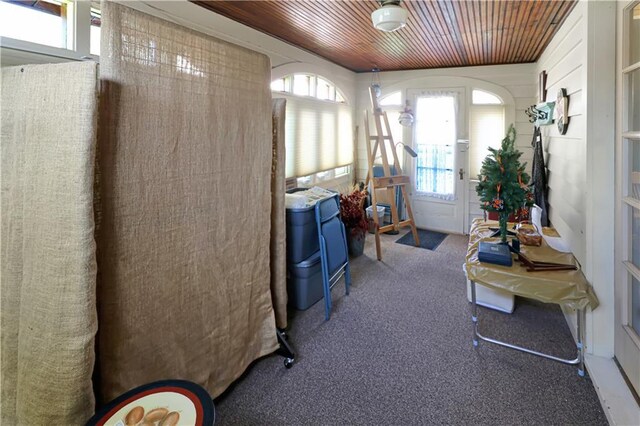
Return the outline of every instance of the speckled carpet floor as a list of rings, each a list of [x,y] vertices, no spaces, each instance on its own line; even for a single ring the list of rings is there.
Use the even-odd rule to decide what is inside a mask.
[[[383,235],[383,262],[376,261],[374,239],[368,236],[364,255],[352,261],[352,284],[350,296],[345,295],[342,282],[331,291],[334,305],[330,321],[324,322],[324,305],[320,301],[305,312],[291,311],[289,336],[297,357],[293,368],[285,370],[281,356],[269,356],[255,362],[237,382],[215,401],[218,425],[407,425],[438,424],[535,425],[608,424],[590,379],[578,377],[577,368],[482,342],[477,349],[471,345],[470,305],[466,299],[465,277],[462,269],[467,241],[467,237],[449,235],[434,252],[395,243],[398,235]],[[512,316],[479,307],[480,328],[485,334],[567,358],[575,356],[575,347],[563,315],[558,307],[518,298]]]

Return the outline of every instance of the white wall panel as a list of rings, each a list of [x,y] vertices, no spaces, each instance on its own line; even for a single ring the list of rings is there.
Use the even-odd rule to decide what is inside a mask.
[[[613,221],[611,208],[613,201],[613,110],[615,63],[614,45],[615,25],[614,2],[593,2],[582,0],[576,6],[537,62],[536,73],[547,70],[547,101],[555,101],[558,90],[564,88],[569,96],[569,126],[565,135],[560,135],[555,125],[542,127],[546,164],[548,168],[549,200],[550,204],[549,216],[553,225],[567,242],[582,265],[586,277],[592,283],[602,305],[588,317],[587,338],[587,350],[597,355],[611,356],[613,328],[612,298],[613,260],[609,261],[613,252],[612,232],[607,231]],[[574,328],[574,322],[569,320],[569,325]],[[592,267],[596,264],[605,266]]]

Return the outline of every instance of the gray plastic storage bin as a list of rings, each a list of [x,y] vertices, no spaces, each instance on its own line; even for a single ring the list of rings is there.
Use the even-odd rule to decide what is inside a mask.
[[[287,275],[288,304],[298,310],[305,310],[323,298],[323,288],[320,251],[318,251],[310,257],[302,262],[295,264],[289,264]]]
[[[286,240],[287,262],[289,265],[299,263],[310,257],[319,250],[319,244],[317,227],[315,219],[315,206],[300,208],[286,209]],[[308,189],[306,188],[293,188],[286,193],[293,193]]]

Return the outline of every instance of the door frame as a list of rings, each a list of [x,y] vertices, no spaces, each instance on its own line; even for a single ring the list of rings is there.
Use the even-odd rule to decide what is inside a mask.
[[[468,100],[469,92],[467,86],[452,85],[454,86],[444,86],[406,89],[404,99],[408,99],[417,111],[417,100],[419,96],[437,92],[457,92],[456,140],[454,148],[454,176],[455,186],[454,193],[456,198],[452,201],[443,200],[428,196],[418,194],[416,188],[416,165],[414,161],[410,162],[411,189],[410,193],[414,218],[419,215],[420,204],[427,203],[434,205],[453,205],[460,217],[454,222],[452,229],[446,229],[436,224],[426,225],[429,229],[451,233],[464,234],[468,220],[468,187],[469,183],[468,170]],[[416,124],[404,129],[404,136],[415,150],[416,147],[415,134]],[[457,178],[458,169],[463,169],[465,177],[461,180]],[[466,146],[461,156],[460,146],[465,144],[466,140]]]
[[[615,301],[614,309],[615,315],[614,354],[636,394],[640,394],[640,335],[629,325],[632,299],[631,291],[632,281],[629,275],[634,275],[640,282],[640,271],[628,262],[632,254],[631,219],[632,209],[637,208],[623,200],[631,189],[629,183],[631,170],[630,145],[634,144],[640,150],[640,136],[624,132],[628,111],[626,107],[628,99],[626,81],[630,72],[637,71],[640,61],[627,67],[629,40],[630,35],[626,30],[626,14],[635,6],[640,5],[639,1],[634,0],[625,2],[617,2],[617,20],[618,32],[616,70],[616,142],[615,229],[615,283],[614,287]],[[637,133],[640,129],[630,129]]]

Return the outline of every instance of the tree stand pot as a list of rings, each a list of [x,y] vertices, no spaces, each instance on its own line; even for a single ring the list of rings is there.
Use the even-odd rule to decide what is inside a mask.
[[[347,242],[349,255],[353,257],[357,257],[362,255],[364,250],[365,241],[366,233],[362,232],[363,233],[358,233],[354,235],[351,230],[347,230]]]

